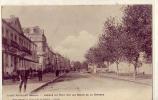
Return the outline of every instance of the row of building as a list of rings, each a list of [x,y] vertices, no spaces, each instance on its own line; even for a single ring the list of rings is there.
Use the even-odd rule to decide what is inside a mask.
[[[36,70],[40,69],[44,71],[49,71],[62,70],[69,69],[70,65],[70,60],[57,53],[54,53],[52,49],[48,45],[46,37],[44,34],[44,30],[40,28],[37,26],[33,27],[23,28],[22,27],[20,23],[19,18],[14,16],[12,16],[9,18],[2,19],[2,69],[4,78],[7,75],[11,75],[13,71],[22,70],[27,70],[31,68],[31,69]]]

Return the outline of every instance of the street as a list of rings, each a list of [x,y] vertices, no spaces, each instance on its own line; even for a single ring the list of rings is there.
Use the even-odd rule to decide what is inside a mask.
[[[97,98],[103,99],[105,100],[105,96],[108,100],[151,100],[152,98],[152,86],[145,85],[132,82],[125,81],[112,79],[110,78],[101,78],[94,75],[89,74],[87,73],[71,72],[63,76],[54,83],[50,84],[47,86],[38,91],[39,95],[41,93],[51,93],[55,94],[57,93],[63,93],[63,95],[61,94],[60,97],[62,96],[64,97],[65,93],[71,93],[71,95],[75,93],[77,93],[77,99],[79,94],[79,96],[79,97],[83,97],[85,93],[86,94],[89,94],[87,95],[93,94],[93,96],[87,96],[87,97],[92,99],[93,97],[94,99]],[[75,96],[70,96],[73,97]]]

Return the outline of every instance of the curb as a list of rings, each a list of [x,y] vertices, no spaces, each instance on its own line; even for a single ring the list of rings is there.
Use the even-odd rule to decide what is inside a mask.
[[[54,82],[58,79],[62,77],[62,76],[66,74],[65,72],[64,74],[63,74],[58,77],[57,77],[54,79],[50,81],[45,83],[37,88],[31,91],[30,93],[34,93],[38,91],[48,85]]]
[[[103,77],[102,75],[102,79],[104,77],[114,79],[121,80],[125,81],[132,82],[144,85],[152,86],[152,84],[148,83],[138,82],[138,81],[126,79],[114,77],[104,75]],[[97,75],[98,76],[100,77],[101,76]]]

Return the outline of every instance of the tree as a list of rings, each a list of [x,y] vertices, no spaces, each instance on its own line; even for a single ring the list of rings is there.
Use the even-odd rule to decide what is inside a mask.
[[[90,48],[86,55],[85,56],[88,62],[96,64],[96,63],[105,61],[107,62],[116,63],[117,71],[117,75],[119,71],[119,70],[118,66],[120,61],[123,60],[127,60],[128,62],[133,64],[134,66],[135,72],[134,70],[134,75],[135,77],[137,72],[136,70],[139,65],[138,58],[139,60],[139,53],[141,52],[145,52],[147,55],[147,57],[151,57],[152,55],[152,9],[151,5],[131,5],[133,6],[129,6],[125,7],[124,12],[123,18],[122,19],[122,23],[117,23],[115,19],[116,18],[110,18],[106,20],[104,24],[103,33],[99,38],[99,42],[97,46],[95,47]]]
[[[124,27],[125,25],[125,30],[130,37],[137,43],[136,46],[138,47],[139,51],[145,51],[148,56],[152,55],[152,6],[150,5],[134,5],[132,6],[127,6],[124,11],[123,21]]]
[[[124,27],[124,31],[126,34],[127,39],[126,44],[125,53],[124,51],[125,56],[128,61],[133,63],[135,71],[134,72],[134,76],[136,76],[136,70],[138,66],[138,60],[140,51],[141,52],[145,52],[149,58],[149,56],[152,56],[152,6],[150,5],[135,5],[131,6],[127,6],[124,11],[123,22]]]
[[[123,50],[124,46],[124,42],[126,38],[125,39],[123,31],[123,27],[120,23],[116,23],[115,19],[114,18],[110,18],[105,22],[104,27],[104,31],[99,40],[100,40],[99,43],[100,46],[104,52],[104,61],[111,62],[115,62],[116,64],[117,70],[117,74],[119,73],[119,69],[118,67],[119,63],[123,57],[123,52],[124,52]]]
[[[87,71],[88,69],[88,64],[85,60],[82,64],[82,68],[86,69]]]
[[[75,61],[74,64],[74,68],[78,70],[80,70],[81,66],[81,63],[79,61]]]
[[[85,55],[85,57],[88,63],[95,64],[102,62],[103,62],[103,55],[101,53],[101,49],[97,47],[91,47],[87,52]]]

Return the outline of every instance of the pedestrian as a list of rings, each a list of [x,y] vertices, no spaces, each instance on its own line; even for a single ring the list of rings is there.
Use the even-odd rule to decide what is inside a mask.
[[[42,70],[40,68],[38,71],[38,75],[39,81],[42,81]]]
[[[13,82],[15,82],[17,73],[16,72],[15,68],[12,73],[12,78]]]
[[[59,70],[56,70],[56,77],[60,76],[59,75]]]
[[[20,73],[19,77],[20,75],[20,83],[19,87],[20,93],[23,85],[24,83],[24,93],[26,90],[27,82],[29,74],[29,71],[27,70],[21,70]]]
[[[29,70],[30,74],[30,78],[32,78],[32,75],[33,71],[31,67],[30,68]]]
[[[40,70],[40,81],[42,81],[42,73],[43,75],[41,68]]]
[[[20,70],[17,70],[17,80],[20,81],[20,77],[19,79],[20,75]]]

